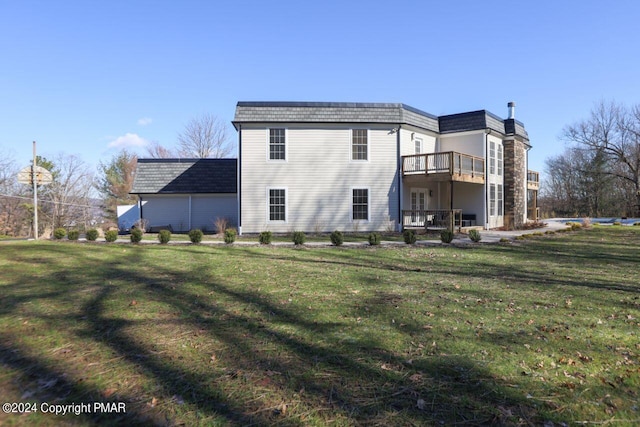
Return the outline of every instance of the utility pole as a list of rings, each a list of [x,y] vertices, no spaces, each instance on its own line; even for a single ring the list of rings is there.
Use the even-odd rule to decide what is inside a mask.
[[[38,238],[38,213],[37,194],[37,190],[36,159],[36,141],[33,141],[33,154],[32,173],[33,193],[34,215],[33,225],[34,229],[34,239],[37,240]]]

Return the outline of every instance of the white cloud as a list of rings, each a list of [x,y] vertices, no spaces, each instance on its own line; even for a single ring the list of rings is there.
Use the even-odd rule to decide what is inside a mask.
[[[109,143],[107,147],[114,148],[139,147],[143,147],[149,144],[147,140],[134,133],[127,133],[123,136],[118,137]]]
[[[148,117],[144,117],[139,119],[138,119],[137,123],[141,126],[145,126],[151,124],[153,121],[153,119]]]

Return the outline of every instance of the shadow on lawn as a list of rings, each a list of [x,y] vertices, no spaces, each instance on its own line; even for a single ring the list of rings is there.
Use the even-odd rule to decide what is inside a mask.
[[[308,321],[296,309],[279,306],[248,286],[244,288],[228,286],[195,271],[180,273],[165,265],[150,265],[141,247],[121,256],[118,263],[107,267],[75,250],[73,264],[94,269],[96,292],[81,306],[79,314],[45,316],[43,320],[52,321],[60,328],[82,325],[77,335],[108,347],[160,388],[154,392],[180,406],[187,405],[203,423],[215,422],[236,425],[305,425],[308,421],[365,424],[407,424],[463,423],[469,425],[539,423],[538,409],[483,368],[463,357],[425,358],[412,362],[382,347],[373,334],[365,341],[342,342],[308,339],[303,335],[325,337],[343,325],[339,321],[319,323]],[[109,316],[108,304],[122,303],[123,286],[135,288],[176,311],[173,319],[223,344],[226,350],[218,355],[226,369],[207,371],[190,366],[153,350],[153,342],[134,337],[127,331],[139,321]],[[39,378],[58,378],[47,390],[31,397],[43,401],[54,398],[58,403],[85,402],[89,400],[105,401],[103,390],[70,379],[61,368],[52,366],[46,355],[51,349],[29,349],[16,347],[10,336],[4,336],[0,345],[2,363],[11,370],[24,372],[20,384]],[[150,395],[116,394],[110,399],[128,402],[127,413],[122,418],[91,414],[83,415],[88,421],[113,424],[137,422],[156,425],[180,423],[182,414],[166,407],[149,408]],[[64,282],[56,285],[65,289],[49,295],[38,295],[36,288],[21,295],[21,301],[51,298],[72,298],[78,287],[87,287],[86,276],[78,276],[71,270],[64,270]],[[251,309],[247,311],[227,309],[225,305],[205,299],[179,284],[199,283],[212,294]],[[3,316],[14,314],[3,298]],[[286,326],[303,329],[304,335],[285,331]],[[109,284],[109,277],[117,277],[120,285]],[[42,246],[39,251],[55,250],[55,246]],[[211,250],[203,249],[198,254],[206,258]],[[267,345],[273,345],[278,351],[265,351]],[[146,265],[144,271],[131,266]],[[222,384],[237,388],[230,392]],[[88,368],[88,375],[97,374]]]

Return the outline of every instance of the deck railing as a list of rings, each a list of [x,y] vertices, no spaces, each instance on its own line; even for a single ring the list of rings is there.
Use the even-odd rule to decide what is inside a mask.
[[[444,152],[440,153],[418,154],[413,155],[403,156],[402,169],[404,175],[417,174],[430,174],[445,173],[463,175],[469,175],[473,177],[484,177],[485,173],[485,164],[484,159],[470,155],[456,152]]]
[[[462,210],[460,209],[446,210],[435,209],[431,210],[402,210],[403,222],[403,228],[447,229],[454,230],[457,228],[460,232],[462,225]]]

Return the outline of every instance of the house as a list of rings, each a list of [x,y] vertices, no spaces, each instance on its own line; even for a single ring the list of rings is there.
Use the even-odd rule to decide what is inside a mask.
[[[214,221],[218,218],[227,218],[231,225],[236,225],[238,216],[237,189],[237,159],[138,159],[135,177],[131,193],[139,196],[139,206],[140,218],[145,221],[148,227],[166,227],[177,232],[185,232],[195,228],[204,230],[214,230]]]
[[[527,169],[528,151],[531,147],[524,125],[515,119],[515,103],[508,103],[509,114],[506,120],[484,110],[441,116],[435,116],[404,104],[369,103],[269,102],[238,102],[233,123],[239,139],[237,224],[241,233],[304,231],[308,232],[349,231],[388,231],[414,227],[445,227],[478,226],[485,228],[520,226],[536,214],[535,203],[538,187],[538,174]]]

